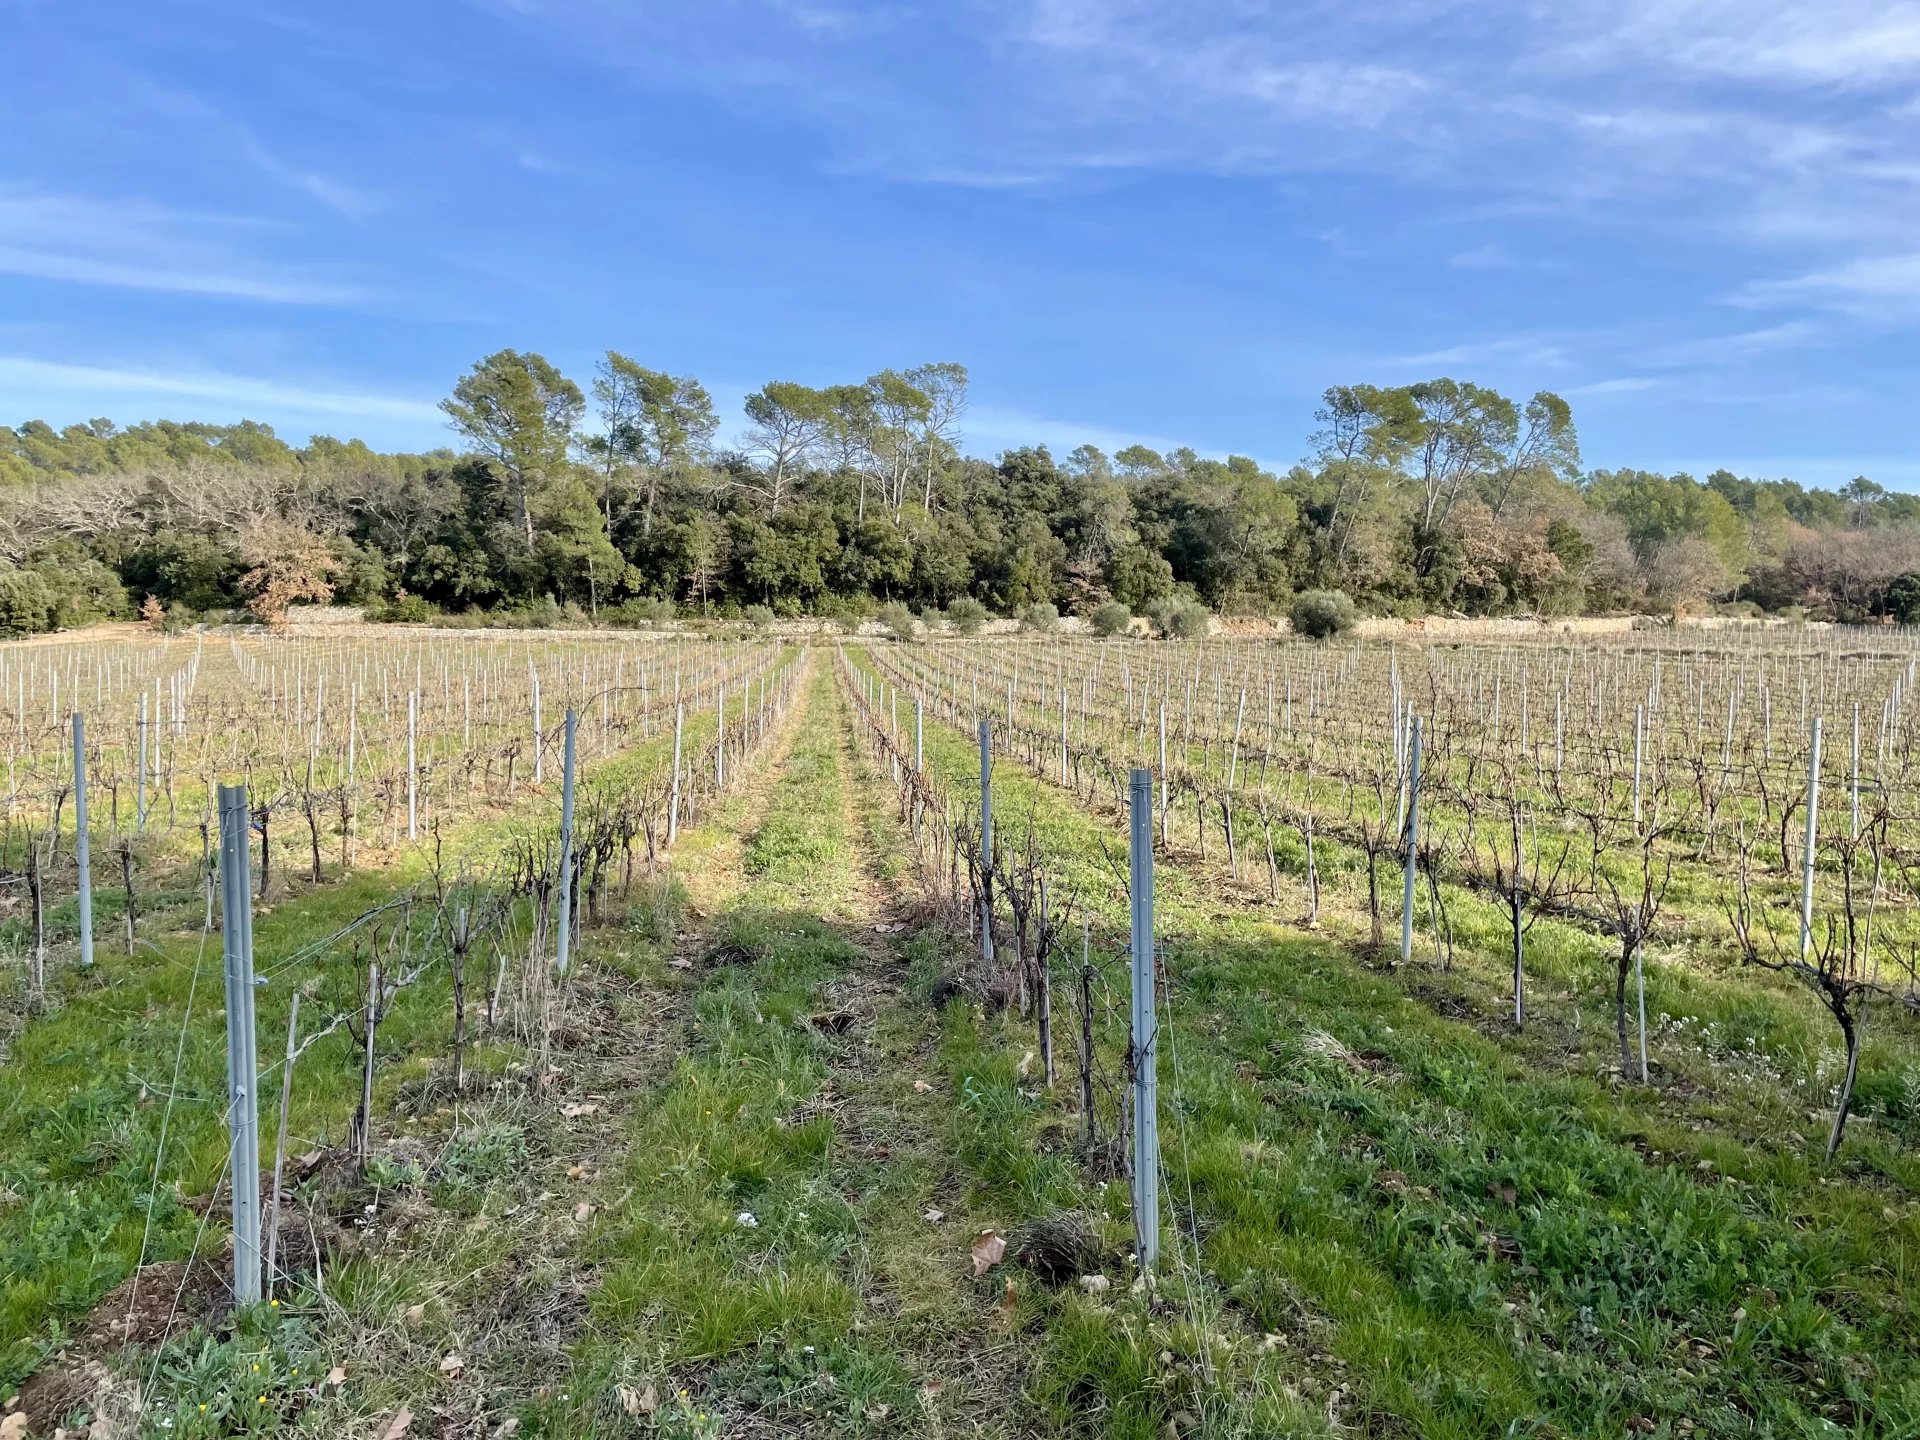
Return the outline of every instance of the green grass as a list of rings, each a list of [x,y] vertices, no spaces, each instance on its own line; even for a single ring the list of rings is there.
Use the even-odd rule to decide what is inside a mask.
[[[199,934],[202,909],[196,893],[172,911],[155,913],[132,957],[100,949],[95,969],[57,968],[54,1007],[25,1021],[0,1072],[0,1195],[12,1197],[0,1206],[0,1389],[16,1385],[137,1262],[184,1258],[200,1240],[201,1219],[182,1201],[212,1191],[226,1163],[224,1009],[220,936]],[[356,1007],[362,979],[349,942],[325,943],[345,926],[427,878],[429,857],[423,846],[382,869],[298,892],[256,910],[257,1033],[262,1057],[269,1063],[282,1049],[291,994],[304,990],[303,1028],[317,1028],[335,1010]],[[377,1112],[390,1116],[397,1097],[419,1088],[444,1062],[451,1036],[451,982],[437,965],[401,995],[380,1028]],[[360,1095],[356,1045],[344,1028],[313,1047],[297,1066],[291,1126],[292,1153],[341,1140]],[[499,820],[453,827],[443,848],[449,865],[484,866],[504,830]],[[645,774],[670,753],[671,739],[653,741],[595,768],[590,784],[614,787]],[[472,1079],[480,1088],[517,1058],[517,1047],[494,1037],[469,1051]],[[477,1030],[489,968],[476,956],[468,986],[470,1024]],[[517,822],[551,826],[551,796],[528,801]],[[261,1129],[271,1136],[278,1080],[268,1069]],[[526,933],[524,906],[507,944]]]
[[[1228,905],[1180,867],[1163,867],[1158,885],[1175,1041],[1161,1055],[1171,1224],[1197,1229],[1210,1281],[1261,1326],[1299,1330],[1346,1366],[1352,1413],[1391,1416],[1416,1434],[1469,1437],[1546,1423],[1562,1434],[1616,1434],[1643,1417],[1663,1433],[1814,1435],[1904,1433],[1920,1426],[1920,1361],[1912,1336],[1914,1218],[1910,1194],[1824,1173],[1804,1148],[1744,1144],[1738,1131],[1671,1115],[1658,1096],[1620,1093],[1581,1074],[1549,1069],[1408,997],[1400,979],[1365,973],[1340,946],[1290,932]],[[1004,760],[996,772],[996,815],[1003,837],[1035,827],[1058,884],[1118,924],[1110,824]],[[978,789],[971,739],[928,725],[929,760],[963,795]],[[1354,1063],[1309,1040],[1318,1031],[1373,1059]],[[1015,1154],[1005,1183],[1047,1190]]]
[[[1501,933],[1490,911],[1455,908],[1462,957],[1453,973],[1359,964],[1349,908],[1327,936],[1286,928],[1209,864],[1162,860],[1157,892],[1169,983],[1161,1062],[1166,1213],[1156,1284],[1133,1290],[1128,1188],[1078,1148],[1071,986],[1054,976],[1061,1084],[1043,1085],[1030,1022],[966,998],[939,1004],[966,940],[893,927],[913,874],[886,773],[859,746],[848,699],[817,661],[790,756],[715,805],[673,855],[699,906],[665,876],[590,937],[554,1046],[555,1089],[509,1086],[448,1108],[425,1085],[446,1048],[445,990],[411,993],[384,1035],[380,1111],[418,1098],[418,1118],[373,1169],[371,1235],[332,1261],[323,1288],[131,1362],[156,1375],[171,1434],[379,1431],[402,1403],[462,1433],[707,1436],[737,1433],[1122,1437],[1832,1436],[1920,1434],[1912,1148],[1897,1125],[1873,1124],[1837,1170],[1818,1163],[1817,1122],[1743,1040],[1756,1033],[1776,1055],[1801,1022],[1787,996],[1656,965],[1649,1000],[1678,1018],[1656,1040],[1663,1056],[1686,1050],[1664,1088],[1619,1087],[1583,1058],[1609,1045],[1592,947],[1538,930],[1537,1022],[1524,1034],[1443,1014],[1499,1008]],[[171,1061],[191,952],[119,961],[112,988],[69,979],[60,1006],[23,1032],[36,1064],[0,1070],[5,1179],[20,1200],[0,1210],[0,1261],[23,1367],[119,1275],[138,1241],[159,1100],[139,1101],[140,1076]],[[1118,1085],[1125,1009],[1123,850],[1114,821],[1002,758],[995,804],[1003,844],[1035,831],[1057,897],[1093,914],[1102,1081]],[[1012,1258],[975,1278],[967,1253],[974,1234],[1064,1215],[1085,1222],[1105,1287],[1048,1283]],[[204,990],[169,1148],[195,1188],[220,1172],[218,990]],[[260,917],[261,949],[294,947],[371,904],[392,874],[313,891]],[[349,1040],[310,1053],[296,1132],[336,1134],[356,1095]],[[975,742],[928,721],[927,762],[964,799],[975,787]],[[153,1254],[185,1254],[198,1219],[169,1196],[156,1209]],[[351,1376],[342,1394],[321,1396],[303,1378],[337,1361]],[[504,1044],[482,1052],[488,1075],[522,1059]],[[597,1102],[602,1114],[568,1121],[560,1099]]]
[[[1787,977],[1740,966],[1723,902],[1729,895],[1730,858],[1699,863],[1678,843],[1666,846],[1677,862],[1648,951],[1649,1024],[1660,1032],[1652,1060],[1691,1089],[1712,1088],[1731,1109],[1763,1111],[1772,1130],[1799,1130],[1806,1107],[1829,1104],[1844,1060],[1838,1029],[1806,990]],[[1848,1163],[1876,1168],[1886,1179],[1910,1190],[1919,1179],[1910,1146],[1920,1135],[1920,1026],[1895,1003],[1870,1006],[1854,1110],[1903,1132],[1891,1146],[1864,1129],[1854,1134]],[[1568,925],[1544,920],[1528,936],[1528,984],[1570,1020],[1575,1034],[1555,1036],[1554,1049],[1596,1052],[1604,1065],[1618,1056],[1610,1035],[1613,941]],[[1365,859],[1358,847],[1337,840],[1327,826],[1353,810],[1370,815],[1378,798],[1323,773],[1310,786],[1321,825],[1316,847],[1327,930],[1351,942],[1364,934]],[[1511,978],[1505,915],[1480,892],[1451,882],[1441,887],[1455,935],[1465,988],[1489,1015],[1501,1012]],[[1250,802],[1235,806],[1241,872],[1247,893],[1265,892],[1264,836]],[[1032,742],[1054,775],[1054,713],[1049,703],[1022,705],[1023,745]],[[1754,881],[1778,922],[1797,907],[1798,875],[1780,876],[1758,863]],[[1430,845],[1445,850],[1440,832],[1461,833],[1463,815],[1439,786],[1430,786],[1425,808]],[[1303,877],[1306,857],[1297,832],[1276,821],[1274,849],[1282,875]],[[1187,765],[1224,780],[1226,742],[1218,736],[1186,753]],[[1383,867],[1384,908],[1389,931],[1398,915],[1398,869],[1390,856]],[[1185,848],[1194,842],[1191,797],[1174,806],[1174,843]],[[1875,925],[1886,955],[1903,922],[1901,907],[1882,908]],[[1415,902],[1423,954],[1435,922],[1424,883]],[[1216,805],[1209,814],[1208,845],[1217,858],[1222,850]],[[885,668],[894,673],[924,664],[921,657],[889,655]],[[1126,744],[1095,744],[1103,756],[1117,757]],[[1723,807],[1721,836],[1730,834],[1733,802]],[[1253,761],[1239,767],[1243,791],[1252,779]],[[1607,868],[1620,875],[1628,857],[1618,854]],[[1543,842],[1552,854],[1554,831],[1543,822]],[[1828,814],[1838,815],[1837,789],[1829,791]],[[997,727],[1003,715],[997,701],[988,707]],[[1550,1060],[1550,1047],[1534,1047],[1535,1059]],[[1543,819],[1556,809],[1548,803],[1534,808]],[[1481,815],[1481,834],[1498,822]],[[1130,763],[1151,763],[1143,750]],[[1535,1013],[1551,1022],[1551,1007]]]
[[[872,764],[847,746],[843,701],[820,676],[798,746],[764,817],[743,846],[745,884],[711,936],[713,963],[693,993],[685,1056],[638,1112],[619,1184],[630,1199],[608,1219],[591,1253],[603,1278],[563,1393],[531,1416],[537,1434],[627,1434],[621,1397],[648,1394],[678,1406],[672,1425],[765,1426],[806,1433],[1159,1436],[1173,1419],[1203,1435],[1321,1434],[1312,1403],[1285,1389],[1294,1362],[1243,1327],[1181,1310],[1176,1286],[1156,1296],[1129,1296],[1121,1256],[1126,1218],[1119,1192],[1086,1177],[1070,1154],[1040,1133],[1052,1109],[976,1010],[959,1003],[935,1012],[928,995],[951,959],[946,938],[926,930],[886,948],[856,942],[867,916],[860,891],[899,885],[905,844]],[[975,1278],[967,1255],[975,1234],[1068,1209],[1099,1223],[1111,1254],[1109,1294],[1053,1291],[1011,1261]],[[815,1020],[844,1004],[860,1017],[844,1031]],[[1226,1381],[1203,1387],[1203,1369]]]
[[[856,1326],[865,1275],[867,1202],[844,1170],[830,1089],[838,1037],[812,1023],[839,981],[860,968],[864,954],[847,936],[859,866],[842,807],[841,738],[817,676],[809,716],[762,820],[743,847],[747,885],[711,935],[711,962],[692,996],[684,1057],[642,1102],[627,1143],[621,1186],[634,1200],[609,1216],[592,1246],[602,1280],[566,1392],[530,1416],[537,1434],[626,1434],[617,1386],[652,1387],[702,1424],[727,1409],[743,1408],[856,1434],[880,1429],[918,1403],[910,1371],[885,1347],[867,1343]]]

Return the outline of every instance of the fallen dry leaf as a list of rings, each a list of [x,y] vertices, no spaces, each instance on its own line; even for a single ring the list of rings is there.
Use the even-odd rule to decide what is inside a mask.
[[[583,1166],[577,1164],[568,1168],[566,1175],[571,1180],[580,1180],[584,1178],[585,1170]]]
[[[574,1214],[574,1219],[579,1222],[586,1222],[594,1213],[594,1206],[586,1202],[582,1202],[575,1207]]]
[[[916,1080],[914,1083],[914,1090],[918,1093],[931,1093],[935,1087],[924,1080]]]
[[[1002,1299],[998,1307],[1002,1319],[1010,1324],[1014,1321],[1017,1308],[1017,1294],[1014,1282],[1010,1276],[1005,1283]]]
[[[405,1315],[406,1323],[410,1326],[417,1326],[423,1322],[426,1314],[426,1307],[423,1303],[413,1305],[406,1310]]]
[[[637,1391],[633,1386],[623,1383],[618,1385],[616,1392],[624,1413],[635,1418],[655,1412],[659,1406],[654,1386],[650,1384]]]
[[[407,1435],[414,1417],[410,1409],[402,1407],[395,1415],[383,1433],[382,1440],[400,1440]]]
[[[983,1275],[1003,1259],[1006,1249],[1006,1241],[996,1230],[989,1229],[979,1232],[970,1249],[976,1278]]]
[[[463,1357],[456,1353],[448,1353],[439,1364],[439,1369],[442,1374],[452,1377],[457,1377],[463,1372],[465,1363]]]
[[[324,1383],[327,1388],[336,1390],[342,1387],[347,1376],[347,1372],[343,1366],[336,1365],[327,1372]]]
[[[5,1416],[4,1420],[0,1420],[0,1440],[20,1440],[27,1435],[28,1417],[25,1411],[15,1410]]]
[[[1094,1273],[1081,1276],[1079,1282],[1082,1290],[1091,1295],[1103,1294],[1110,1289],[1111,1282],[1105,1274]]]
[[[1035,1052],[1029,1048],[1024,1054],[1017,1067],[1017,1074],[1019,1078],[1026,1078],[1031,1072],[1035,1059]]]
[[[580,1118],[593,1115],[597,1112],[598,1106],[592,1103],[571,1103],[560,1106],[560,1112],[564,1119]]]
[[[923,1213],[923,1219],[932,1224],[940,1224],[945,1218],[944,1212],[935,1207],[929,1207]]]

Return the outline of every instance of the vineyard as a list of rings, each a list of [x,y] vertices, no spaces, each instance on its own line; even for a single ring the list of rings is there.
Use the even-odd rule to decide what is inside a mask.
[[[8,962],[0,1043],[0,1435],[733,1436],[1853,1436],[1920,1434],[1913,1244],[1920,1235],[1920,807],[1913,801],[1920,646],[1908,636],[1679,632],[1447,645],[1019,638],[833,644],[606,634],[439,634],[85,636],[0,648],[0,943]]]

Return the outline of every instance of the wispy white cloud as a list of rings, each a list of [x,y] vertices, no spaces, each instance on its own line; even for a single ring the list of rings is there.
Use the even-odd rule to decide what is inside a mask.
[[[1818,411],[1837,411],[1859,405],[1867,396],[1857,385],[1793,378],[1783,383],[1731,383],[1724,377],[1702,373],[1683,391],[1676,386],[1675,391],[1700,404],[1731,408],[1748,407],[1791,411],[1803,415]]]
[[[1450,256],[1448,262],[1454,268],[1473,270],[1498,270],[1515,268],[1516,263],[1512,256],[1499,243],[1490,243]]]
[[[1738,331],[1673,338],[1671,326],[1643,321],[1469,341],[1425,352],[1359,359],[1356,370],[1405,382],[1448,371],[1515,387],[1546,385],[1569,399],[1659,393],[1663,396],[1715,404],[1785,403],[1791,398],[1776,391],[1763,393],[1754,390],[1753,365],[1785,353],[1838,343],[1841,328],[1829,321],[1796,319]],[[1813,399],[1818,386],[1801,384],[1792,393]],[[1836,397],[1823,391],[1822,404]]]
[[[1551,270],[1564,268],[1564,262],[1555,259],[1515,255],[1504,245],[1498,242],[1489,243],[1448,256],[1447,265],[1456,269],[1475,271],[1530,271]]]
[[[1662,382],[1649,377],[1619,377],[1565,387],[1559,392],[1566,398],[1592,397],[1638,393],[1658,388]]]
[[[1863,257],[1791,278],[1750,282],[1736,293],[1734,302],[1755,307],[1789,304],[1809,304],[1850,312],[1866,318],[1920,317],[1920,252]]]
[[[1657,344],[1643,349],[1640,354],[1646,363],[1664,368],[1731,363],[1832,342],[1828,327],[1805,320],[1793,320],[1770,326],[1728,334],[1719,334]]]
[[[1446,0],[1359,0],[1336,10],[1307,7],[1285,17],[1231,0],[1031,0],[1019,37],[1052,62],[1046,75],[1079,118],[1124,130],[1126,115],[1149,116],[1158,141],[1151,164],[1201,170],[1333,168],[1483,195],[1486,203],[1520,204],[1560,225],[1615,227],[1656,206],[1663,228],[1726,246],[1743,301],[1861,312],[1889,304],[1912,319],[1920,276],[1895,251],[1920,223],[1920,113],[1909,93],[1920,72],[1920,0],[1576,0],[1550,8],[1509,0],[1468,8]],[[1464,271],[1527,268],[1499,238],[1458,250],[1448,263]],[[1798,279],[1767,281],[1768,250],[1814,260]],[[1435,355],[1441,363],[1469,363],[1485,351],[1469,346]]]
[[[1559,11],[1569,32],[1556,50],[1565,59],[1610,67],[1628,61],[1681,72],[1766,82],[1858,86],[1885,83],[1920,73],[1920,6],[1909,0],[1624,0],[1588,0]]]
[[[1012,36],[1020,63],[1034,66],[1044,78],[1032,92],[1075,130],[1127,136],[1143,167],[1225,172],[1319,168],[1329,154],[1367,147],[1388,133],[1400,147],[1422,148],[1431,132],[1406,123],[1430,101],[1434,77],[1424,68],[1330,41],[1311,24],[1277,26],[1249,21],[1246,8],[1213,0],[1104,4],[1078,0],[1033,0],[1024,24],[1016,24]],[[1068,169],[1088,146],[1049,151]],[[1311,149],[1298,145],[1304,131],[1318,136]]]
[[[1920,0],[1573,0],[1547,7],[1524,0],[1369,0],[1275,8],[1239,0],[991,0],[924,12],[881,0],[672,0],[640,7],[618,0],[543,7],[534,23],[654,80],[789,106],[832,139],[831,169],[925,183],[1032,188],[1078,176],[1106,182],[1131,171],[1241,175],[1336,171],[1393,178],[1612,224],[1626,202],[1660,199],[1663,224],[1748,239],[1852,245],[1863,234],[1920,224],[1920,184],[1907,174],[1920,132],[1899,82],[1920,69]],[[1864,92],[1856,104],[1782,105],[1781,86]],[[934,47],[943,59],[934,72],[914,62]],[[935,72],[944,83],[902,80]]]
[[[863,10],[856,6],[812,3],[808,0],[771,0],[773,7],[801,29],[839,36],[864,31],[877,22],[873,12]]]
[[[358,303],[372,298],[368,289],[313,266],[264,262],[248,252],[276,234],[276,226],[244,217],[177,210],[141,201],[116,201],[0,189],[0,272],[46,280],[287,304],[327,306]]]
[[[923,168],[912,167],[894,174],[893,178],[924,184],[983,190],[1017,190],[1030,189],[1051,183],[1056,177],[1047,170],[1028,168],[968,168],[943,165],[935,165]]]
[[[238,157],[275,182],[311,198],[327,208],[352,220],[363,219],[375,211],[379,203],[369,191],[294,161],[267,143],[252,125],[232,115],[203,97],[142,78],[131,85],[131,98],[159,116],[193,125],[231,148]]]
[[[1079,445],[1091,444],[1110,454],[1133,445],[1142,445],[1166,453],[1190,443],[1160,435],[1119,430],[1108,425],[1059,420],[1008,407],[972,404],[961,421],[967,449],[977,453],[990,453],[1023,446],[1046,445],[1057,458],[1063,458]]]
[[[1571,357],[1564,344],[1535,337],[1511,337],[1469,342],[1423,352],[1385,357],[1378,362],[1383,366],[1397,371],[1428,371],[1442,368],[1494,364],[1542,368],[1562,367],[1570,363]]]
[[[294,304],[327,305],[350,303],[364,296],[356,289],[293,279],[280,279],[239,273],[171,268],[115,260],[0,246],[0,273],[78,283]]]
[[[81,397],[89,415],[114,409],[117,401],[179,400],[220,407],[235,417],[300,419],[338,417],[431,424],[443,419],[434,403],[409,396],[348,391],[212,371],[183,371],[71,364],[32,357],[0,355],[0,385],[8,389],[10,402],[31,412],[50,400],[66,396]]]
[[[1691,370],[1712,371],[1835,341],[1834,331],[1920,322],[1920,268],[1900,259],[1920,225],[1920,0],[1443,0],[1357,0],[1278,7],[1241,0],[975,0],[949,7],[907,7],[894,0],[551,0],[525,4],[516,22],[639,76],[792,119],[815,139],[809,162],[836,175],[1045,197],[1165,175],[1274,179],[1333,174],[1367,183],[1283,224],[1367,239],[1370,256],[1394,252],[1393,225],[1447,210],[1464,218],[1432,259],[1464,294],[1510,271],[1518,291],[1538,272],[1612,263],[1600,243],[1639,245],[1656,225],[1681,263],[1713,246],[1722,281],[1696,287],[1695,307],[1726,302],[1780,312],[1780,323],[1725,337],[1685,338],[1700,319],[1649,320],[1629,342],[1572,328],[1544,339],[1466,340],[1415,330],[1426,349],[1376,362],[1396,380],[1477,370],[1495,383],[1618,386],[1659,372],[1662,395],[1685,393]]]

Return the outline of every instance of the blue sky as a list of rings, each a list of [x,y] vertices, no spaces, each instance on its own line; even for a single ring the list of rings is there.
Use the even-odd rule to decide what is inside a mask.
[[[1920,361],[1920,5],[1906,0],[1372,0],[1284,5],[1245,0],[411,0],[0,1],[0,419],[262,418],[296,438],[316,430],[410,448],[448,442],[434,403],[476,357],[503,346],[540,350],[584,384],[605,347],[706,382],[732,417],[744,392],[773,377],[825,384],[927,360],[962,360],[974,374],[966,447],[1148,443],[1290,463],[1305,451],[1316,394],[1328,384],[1448,375],[1571,399],[1589,465],[1713,469],[1836,484],[1857,473],[1920,490],[1914,423]]]

